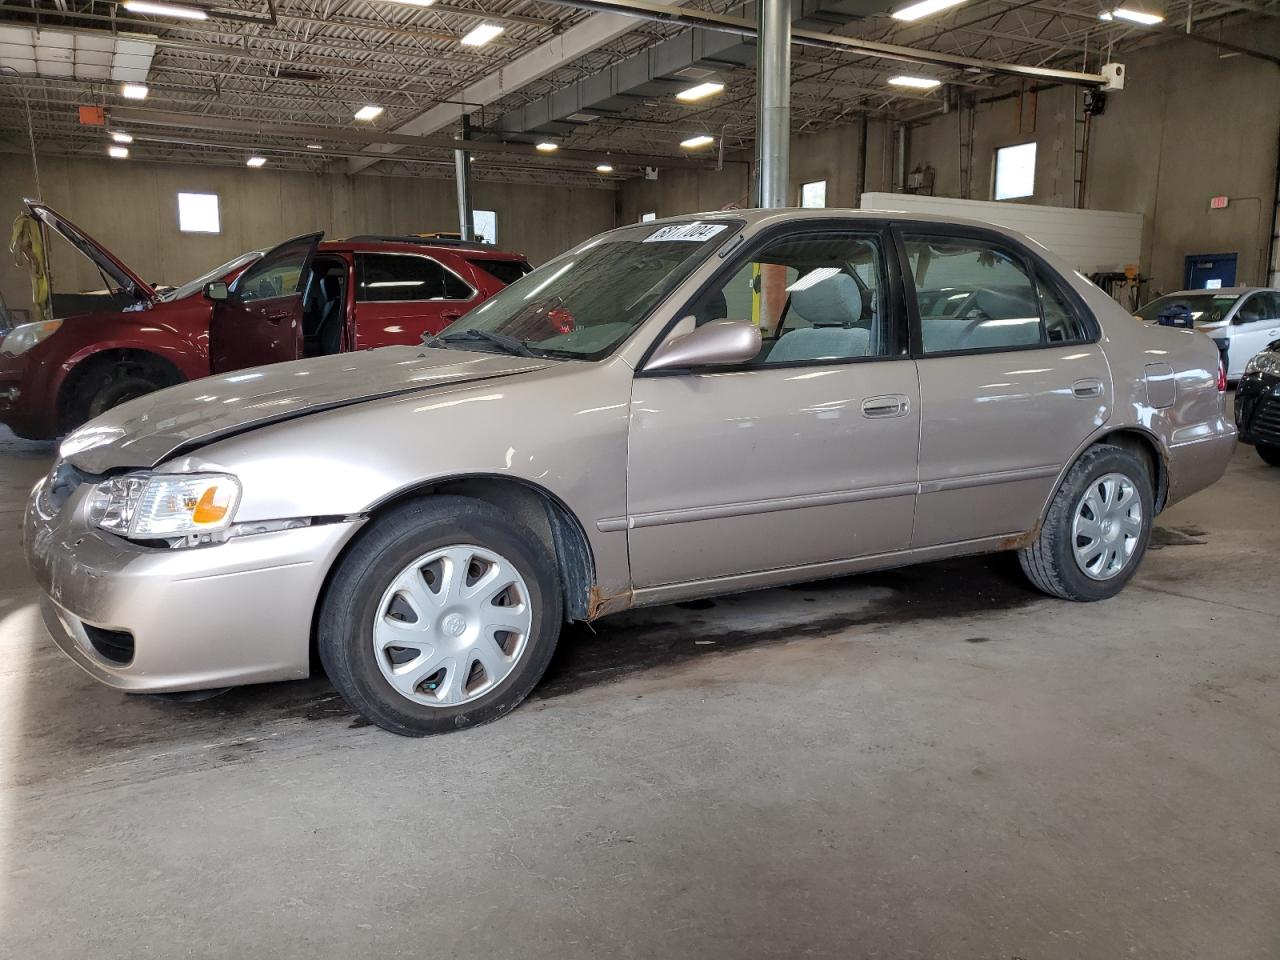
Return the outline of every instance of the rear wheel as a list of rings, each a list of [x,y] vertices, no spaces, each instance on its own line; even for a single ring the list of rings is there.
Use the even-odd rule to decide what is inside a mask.
[[[1269,465],[1280,467],[1280,445],[1274,444],[1258,443],[1255,448],[1259,456]]]
[[[364,717],[395,734],[415,736],[449,731],[497,719],[518,705],[538,683],[554,651],[563,614],[554,556],[538,536],[495,507],[469,498],[439,496],[409,503],[376,520],[339,564],[321,610],[318,638],[319,656],[330,679],[349,704]]]
[[[1030,580],[1045,593],[1065,599],[1088,602],[1115,596],[1133,576],[1147,548],[1154,513],[1151,481],[1143,464],[1131,452],[1101,443],[1087,450],[1070,470],[1053,499],[1036,541],[1019,552],[1020,563]]]

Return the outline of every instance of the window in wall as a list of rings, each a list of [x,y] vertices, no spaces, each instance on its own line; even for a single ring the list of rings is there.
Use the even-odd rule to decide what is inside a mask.
[[[468,300],[473,292],[460,278],[434,260],[423,256],[380,254],[363,254],[356,257],[357,281],[356,298],[358,302],[414,301],[439,300]]]
[[[824,208],[826,204],[826,196],[827,180],[821,180],[802,184],[800,194],[800,206],[806,208]]]
[[[1030,142],[996,149],[995,169],[994,200],[1020,199],[1033,196],[1035,175],[1036,143]]]
[[[492,245],[496,244],[496,211],[486,210],[474,210],[472,226],[475,238],[480,242]]]
[[[908,235],[904,239],[920,316],[922,345],[925,353],[996,350],[1083,340],[1087,337],[1077,318],[1052,287],[1031,277],[1015,255],[994,245],[978,240]]]
[[[180,232],[216,234],[220,232],[219,198],[217,194],[179,192],[178,197],[178,212]]]
[[[656,212],[643,212],[640,217],[640,222],[643,223],[654,221],[656,220]]]
[[[843,233],[791,236],[773,241],[696,302],[691,311],[699,324],[721,318],[751,321],[762,329],[762,349],[755,362],[768,364],[840,360],[883,355],[889,352],[888,311],[884,309],[885,271],[878,237]]]

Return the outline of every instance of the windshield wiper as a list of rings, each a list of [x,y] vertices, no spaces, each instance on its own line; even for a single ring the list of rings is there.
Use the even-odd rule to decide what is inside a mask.
[[[448,346],[437,336],[428,331],[424,331],[420,341],[420,345],[433,348],[448,349]]]
[[[495,345],[503,352],[514,355],[529,357],[538,356],[522,341],[508,335],[472,328],[461,332],[447,334],[437,339],[443,342],[451,342],[457,340],[479,340]]]

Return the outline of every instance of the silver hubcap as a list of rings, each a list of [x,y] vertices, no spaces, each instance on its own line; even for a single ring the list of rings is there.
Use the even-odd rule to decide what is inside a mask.
[[[383,676],[398,693],[415,702],[432,706],[454,706],[467,703],[493,690],[510,675],[526,651],[532,624],[530,595],[526,583],[513,564],[492,551],[477,546],[457,545],[432,551],[409,564],[394,579],[380,600],[373,630],[374,653]]]
[[[1074,556],[1080,569],[1093,580],[1105,580],[1115,577],[1127,566],[1136,551],[1143,525],[1142,503],[1134,483],[1123,474],[1111,473],[1096,479],[1086,490],[1075,508],[1072,531]]]

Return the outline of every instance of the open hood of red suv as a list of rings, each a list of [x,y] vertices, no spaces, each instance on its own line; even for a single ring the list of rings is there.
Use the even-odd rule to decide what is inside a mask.
[[[131,270],[127,265],[99,243],[51,208],[35,200],[27,199],[24,203],[31,215],[60,235],[98,267],[106,277],[115,283],[123,290],[139,301],[154,300],[158,296],[154,288]]]

